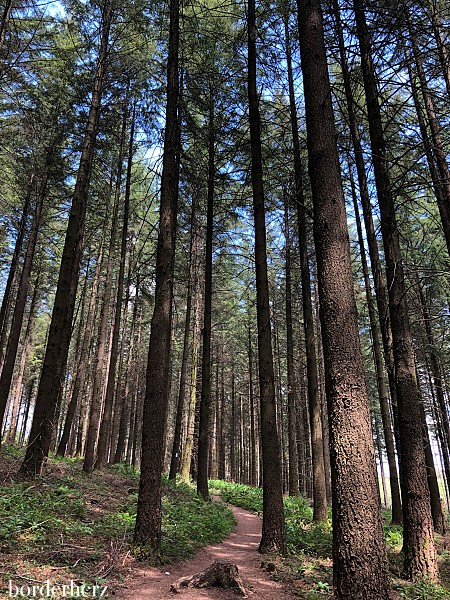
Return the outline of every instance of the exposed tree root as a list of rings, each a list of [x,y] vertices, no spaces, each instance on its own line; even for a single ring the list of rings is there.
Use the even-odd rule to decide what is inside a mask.
[[[184,587],[194,587],[198,588],[215,587],[230,588],[243,597],[247,599],[247,594],[240,577],[237,565],[228,562],[214,561],[208,568],[189,577],[182,578],[176,583],[171,585],[171,591],[174,593],[180,593],[180,589]]]

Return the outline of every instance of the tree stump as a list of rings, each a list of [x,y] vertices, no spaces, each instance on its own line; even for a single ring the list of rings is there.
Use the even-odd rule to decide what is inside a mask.
[[[237,565],[227,562],[215,561],[205,570],[188,577],[182,578],[176,583],[171,585],[171,591],[174,593],[180,593],[180,589],[184,587],[194,587],[198,588],[215,587],[230,588],[243,597],[248,598],[239,573]]]

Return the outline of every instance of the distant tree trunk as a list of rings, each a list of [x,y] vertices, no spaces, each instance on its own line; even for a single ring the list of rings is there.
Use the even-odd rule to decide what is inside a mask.
[[[430,495],[430,500],[431,512],[433,520],[434,529],[439,533],[444,534],[446,529],[445,524],[445,519],[442,511],[441,500],[434,462],[426,417],[422,399],[421,398],[420,411],[422,425],[423,439],[426,466],[427,470],[427,478]]]
[[[91,390],[89,422],[85,446],[85,455],[83,465],[83,471],[89,473],[95,468],[97,445],[104,395],[104,382],[108,375],[108,351],[110,340],[110,335],[108,331],[110,319],[111,298],[113,283],[113,272],[117,230],[120,193],[119,195],[121,176],[121,156],[117,172],[109,242],[109,248],[104,277],[104,286],[100,310],[96,352],[94,370],[94,377]],[[112,187],[112,176],[109,187]]]
[[[435,194],[440,214],[448,252],[450,256],[450,173],[446,158],[446,154],[440,133],[440,129],[435,110],[434,102],[428,86],[422,63],[410,20],[408,15],[408,31],[423,99],[428,120],[428,124],[431,134],[432,146],[431,150],[433,159],[437,167],[438,173],[432,172],[436,170],[432,166],[431,173],[435,190]],[[413,87],[414,81],[410,81]]]
[[[178,114],[179,79],[178,72],[179,24],[179,0],[170,0],[169,47],[167,74],[166,126],[165,130],[161,187],[160,216],[156,263],[155,305],[152,319],[146,380],[146,389],[142,425],[142,446],[141,471],[137,509],[136,523],[133,542],[135,555],[141,558],[155,559],[159,556],[161,540],[161,478],[164,456],[164,441],[169,389],[172,308],[176,224],[178,193],[180,136]]]
[[[208,481],[209,430],[210,414],[211,376],[211,334],[212,312],[212,270],[214,199],[215,195],[215,136],[214,93],[213,85],[209,81],[209,111],[208,134],[208,164],[207,197],[206,235],[205,254],[205,268],[204,309],[202,339],[202,375],[199,426],[197,484],[197,493],[206,500],[209,498]]]
[[[12,291],[17,275],[17,267],[26,231],[28,218],[30,213],[32,190],[33,190],[34,174],[32,174],[29,181],[28,188],[17,233],[14,250],[11,261],[0,310],[0,371],[3,367],[5,342],[7,330],[7,325],[9,310],[12,300]]]
[[[135,333],[137,324],[138,312],[138,291],[136,287],[131,322],[129,340],[129,344],[127,349],[128,355],[125,373],[125,379],[123,389],[121,383],[122,377],[117,388],[117,394],[121,402],[121,407],[120,420],[118,426],[117,442],[113,459],[113,464],[117,464],[123,461],[125,456],[127,430],[130,425],[129,438],[132,438],[132,430],[131,426],[133,413],[132,408],[133,396],[130,384],[130,380],[132,376],[133,361],[135,356]],[[121,356],[122,370],[123,368],[125,343],[126,319],[125,319],[123,330]],[[127,303],[129,302],[130,274],[129,268],[128,279]]]
[[[32,347],[32,339],[35,322],[37,300],[40,292],[39,285],[39,280],[40,276],[38,274],[34,287],[33,295],[31,301],[26,330],[25,332],[17,380],[15,384],[15,391],[9,426],[7,440],[8,445],[15,443],[18,424],[18,417],[19,405],[22,391],[22,387],[25,370],[30,351]]]
[[[430,317],[424,293],[419,281],[418,283],[418,289],[423,319],[429,351],[428,353],[430,362],[432,379],[434,389],[440,411],[440,415],[445,433],[445,441],[448,452],[450,449],[450,428],[447,409],[443,389],[443,383],[438,358],[434,350],[435,346],[433,334],[430,321]]]
[[[196,202],[192,201],[191,218],[190,250],[188,279],[186,303],[186,308],[184,334],[178,400],[171,460],[169,476],[169,479],[174,480],[180,468],[182,453],[182,433],[183,415],[185,410],[186,400],[189,396],[188,375],[189,349],[189,342],[191,327],[191,322],[193,287],[193,252],[195,232],[195,228],[194,224],[196,216]]]
[[[323,447],[323,436],[321,410],[321,398],[318,380],[318,374],[311,292],[311,285],[306,228],[306,209],[303,191],[303,180],[296,104],[292,68],[291,48],[288,24],[285,19],[286,51],[288,73],[291,123],[293,139],[296,201],[301,273],[303,313],[303,318],[306,348],[309,411],[311,434],[312,468],[314,513],[312,518],[316,521],[323,521],[328,518],[324,452]]]
[[[186,439],[183,448],[180,469],[180,476],[183,481],[188,482],[194,445],[194,436],[197,400],[197,377],[201,330],[201,301],[200,282],[199,275],[200,247],[202,243],[201,236],[197,230],[194,236],[192,249],[193,255],[192,263],[193,273],[193,291],[194,295],[193,302],[193,327],[191,359],[189,401],[188,406]]]
[[[28,381],[26,385],[25,396],[25,406],[21,429],[19,437],[19,445],[22,446],[25,440],[26,430],[27,425],[30,412],[35,383],[36,383],[36,379],[33,378]]]
[[[225,439],[225,429],[224,425],[225,415],[225,402],[224,379],[224,369],[223,356],[220,365],[220,428],[218,432],[219,436],[218,465],[218,478],[224,480],[226,476],[226,462]]]
[[[416,378],[414,352],[410,326],[402,259],[392,191],[389,177],[385,144],[377,86],[372,58],[370,37],[365,18],[365,5],[363,0],[354,0],[357,31],[361,53],[362,67],[369,121],[369,130],[376,187],[381,216],[381,226],[385,256],[394,357],[395,361],[399,432],[401,444],[401,483],[402,487],[405,561],[404,566],[404,576],[409,579],[420,577],[437,578],[437,569],[429,491],[426,479],[426,471],[420,413],[420,394]]]
[[[255,486],[258,484],[257,477],[257,469],[258,467],[257,462],[256,439],[256,425],[254,401],[253,367],[253,355],[251,333],[251,326],[249,320],[248,329],[248,365],[249,387],[250,420],[250,432],[251,456],[250,485]]]
[[[378,397],[380,405],[380,409],[389,468],[392,509],[392,524],[400,524],[402,520],[402,510],[399,481],[396,462],[394,440],[390,410],[388,392],[383,365],[382,346],[372,292],[361,223],[355,185],[349,159],[349,167],[356,224],[357,228],[362,270],[364,278],[368,311],[372,338],[373,355],[377,379]],[[382,461],[379,465],[383,468]]]
[[[292,295],[291,272],[291,255],[289,223],[289,210],[286,200],[284,209],[285,249],[285,286],[286,290],[285,294],[286,322],[286,337],[287,347],[286,351],[287,363],[288,396],[288,437],[289,459],[289,470],[288,483],[290,496],[297,496],[299,493],[299,473],[297,449],[296,428],[296,415],[297,411],[296,400],[296,385],[294,371],[294,342],[292,318]]]
[[[126,254],[127,254],[129,209],[130,209],[131,178],[133,151],[135,118],[135,106],[131,121],[131,128],[129,142],[125,192],[121,241],[121,246],[115,303],[115,315],[112,332],[109,370],[106,387],[104,411],[100,427],[95,469],[101,469],[107,462],[111,436],[112,416],[114,397],[114,391],[116,387],[116,377],[122,309]],[[121,139],[121,146],[116,188],[116,195],[119,202],[121,190],[122,172],[122,148],[125,142],[126,128],[128,117],[128,90],[124,112]]]
[[[6,33],[8,26],[12,8],[13,3],[12,0],[5,0],[5,4],[3,10],[2,16],[0,22],[0,50],[2,49],[5,39]],[[2,70],[3,70],[0,66],[0,74]]]
[[[107,59],[109,34],[113,14],[110,0],[106,0],[103,9],[101,29],[101,40],[87,125],[85,133],[64,246],[48,339],[37,396],[29,445],[20,471],[23,475],[30,476],[39,475],[48,454],[52,440],[56,408],[61,390],[68,354],[82,249],[83,236],[88,193],[94,155],[94,147],[97,134],[102,91]]]
[[[450,99],[450,57],[449,52],[442,34],[442,24],[440,20],[438,12],[437,12],[439,4],[436,0],[427,0],[426,3],[431,14],[431,19],[433,32],[437,46],[438,54],[443,76],[445,81],[447,93]]]
[[[47,187],[48,177],[48,172],[45,172],[39,187],[38,195],[28,240],[27,247],[21,273],[10,332],[3,367],[0,378],[0,426],[3,421],[10,391],[19,344],[26,304],[28,296],[28,292],[36,246],[41,220],[41,216]]]
[[[101,241],[98,259],[93,279],[88,309],[86,319],[83,337],[79,354],[79,359],[76,365],[76,369],[74,382],[65,420],[63,431],[56,453],[58,455],[64,457],[66,453],[69,436],[71,431],[80,393],[83,389],[86,376],[87,365],[91,343],[92,329],[97,298],[101,269],[103,261],[103,238]],[[88,280],[88,275],[86,275],[86,284]]]
[[[344,599],[387,600],[389,596],[388,568],[382,521],[369,409],[363,361],[360,347],[343,189],[341,179],[323,29],[320,0],[298,0],[299,37],[304,89],[309,166],[314,212],[314,236],[316,248],[321,314],[322,336],[326,367],[326,386],[330,431],[333,496],[333,561],[335,597]]]
[[[265,215],[262,164],[261,139],[261,127],[256,84],[256,29],[255,0],[248,0],[248,90],[251,154],[252,165],[251,170],[255,232],[255,249],[259,368],[263,473],[263,514],[262,537],[258,551],[265,553],[275,551],[284,554],[286,550],[286,544],[282,494],[282,485],[281,474],[282,470],[280,444],[277,432],[276,406],[274,382],[274,370],[271,334],[267,261]]]

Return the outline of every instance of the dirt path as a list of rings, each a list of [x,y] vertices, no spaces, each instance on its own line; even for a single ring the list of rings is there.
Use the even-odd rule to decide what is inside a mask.
[[[226,590],[218,588],[196,589],[191,588],[183,590],[178,594],[173,594],[170,590],[170,586],[180,578],[190,576],[205,569],[215,560],[231,562],[237,565],[248,594],[249,599],[274,600],[283,600],[290,595],[282,583],[271,580],[269,574],[260,566],[262,558],[257,552],[261,534],[261,518],[243,509],[232,507],[238,523],[236,529],[224,542],[212,545],[197,553],[192,559],[166,567],[166,571],[140,566],[136,568],[135,575],[127,587],[116,591],[115,598],[122,600],[159,600],[170,599],[203,600],[207,599],[218,600],[235,600],[240,597],[231,590]]]

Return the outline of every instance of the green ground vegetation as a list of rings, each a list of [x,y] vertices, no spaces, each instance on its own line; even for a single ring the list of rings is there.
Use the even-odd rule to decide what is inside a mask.
[[[313,511],[309,501],[300,497],[284,497],[284,506],[287,540],[289,556],[283,559],[279,557],[271,557],[274,578],[285,579],[292,589],[293,593],[306,600],[332,598],[332,538],[331,509],[327,522],[316,524],[313,520]],[[392,580],[392,588],[395,599],[418,600],[450,600],[450,555],[447,549],[448,541],[446,537],[436,536],[439,550],[439,560],[442,585],[437,585],[428,581],[422,581],[411,583],[401,579],[402,558],[401,553],[403,541],[402,527],[390,525],[391,513],[385,510],[383,517],[385,537],[387,544]],[[210,483],[211,493],[219,493],[226,502],[262,515],[263,503],[263,493],[261,488],[212,479]]]
[[[47,580],[64,583],[72,580],[82,583],[105,584],[111,592],[131,573],[130,545],[135,521],[138,479],[138,472],[125,465],[117,465],[88,476],[81,471],[81,463],[74,459],[59,460],[53,457],[47,464],[45,474],[33,481],[21,481],[15,474],[22,458],[22,452],[14,448],[2,448],[0,462],[0,597],[7,591],[11,579],[19,585],[33,585]],[[163,534],[162,557],[165,564],[190,557],[202,547],[225,538],[234,529],[235,521],[232,511],[224,504],[212,502],[206,504],[198,498],[193,488],[183,484],[175,485],[164,478],[163,487]]]

